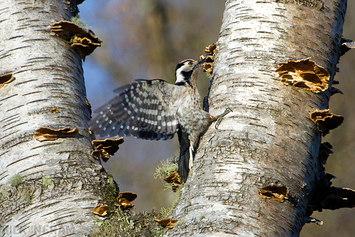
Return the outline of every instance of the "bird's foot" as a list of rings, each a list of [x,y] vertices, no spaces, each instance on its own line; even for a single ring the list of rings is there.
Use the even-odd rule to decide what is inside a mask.
[[[227,115],[229,113],[233,111],[229,108],[226,108],[224,112],[221,114],[217,116],[216,124],[215,125],[215,129],[218,129],[218,127],[223,119],[223,117]]]

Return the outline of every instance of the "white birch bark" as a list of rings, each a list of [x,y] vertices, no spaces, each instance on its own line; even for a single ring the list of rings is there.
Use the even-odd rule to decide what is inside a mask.
[[[0,74],[10,73],[14,75],[14,80],[0,88],[0,230],[1,236],[82,236],[89,233],[95,224],[92,208],[96,205],[105,185],[106,174],[100,171],[102,167],[93,161],[87,123],[90,118],[89,106],[85,103],[86,96],[81,59],[76,51],[70,48],[64,40],[50,34],[50,25],[57,21],[70,19],[71,15],[69,9],[68,1],[60,0],[0,0]],[[79,129],[79,135],[74,137],[40,142],[33,137],[34,131],[42,127],[62,128],[67,127]],[[22,177],[15,185],[13,177]],[[52,113],[51,108],[57,108],[60,112]]]
[[[193,169],[183,190],[181,198],[173,217],[179,221],[176,227],[168,232],[169,236],[298,236],[306,219],[306,209],[317,179],[322,170],[317,159],[321,136],[314,123],[309,117],[311,112],[327,108],[330,95],[329,90],[318,94],[283,84],[275,71],[279,63],[291,59],[309,58],[329,71],[332,81],[339,56],[340,41],[346,5],[346,0],[305,1],[241,0],[228,0],[226,5],[218,43],[218,52],[215,58],[214,75],[209,97],[209,106],[211,114],[216,115],[224,111],[227,106],[234,111],[227,115],[217,130],[212,125],[203,137],[196,155]],[[273,199],[263,199],[257,191],[271,182],[280,182],[288,188],[294,204],[289,201],[279,202]],[[310,5],[301,5],[296,2],[302,2]]]

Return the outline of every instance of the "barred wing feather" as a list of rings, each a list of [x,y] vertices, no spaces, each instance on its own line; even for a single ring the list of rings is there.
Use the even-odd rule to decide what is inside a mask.
[[[131,135],[142,139],[157,140],[161,140],[171,139],[177,131],[179,127],[178,121],[176,117],[176,113],[177,109],[174,105],[173,95],[177,93],[182,93],[183,87],[170,84],[163,80],[157,79],[153,80],[138,80],[134,83],[119,88],[114,91],[118,95],[110,101],[94,111],[99,114],[89,123],[93,131],[101,136],[127,136]]]

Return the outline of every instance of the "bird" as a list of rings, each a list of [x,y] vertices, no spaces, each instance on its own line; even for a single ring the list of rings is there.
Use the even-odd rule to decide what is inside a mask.
[[[178,173],[183,183],[187,180],[189,172],[192,167],[194,156],[199,143],[199,139],[212,123],[226,114],[227,110],[220,116],[213,116],[208,112],[203,110],[201,99],[197,86],[197,78],[203,64],[204,60],[198,62],[192,59],[186,59],[181,61],[176,65],[175,72],[175,84],[168,83],[167,81],[160,79],[138,79],[133,83],[113,90],[118,95],[94,111],[97,115],[89,123],[92,131],[102,137],[109,136],[133,136],[137,138],[151,140],[167,140],[172,138],[177,132],[180,149],[178,163]]]

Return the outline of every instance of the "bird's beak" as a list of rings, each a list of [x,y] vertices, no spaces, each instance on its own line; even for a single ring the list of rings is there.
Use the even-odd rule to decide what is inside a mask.
[[[196,65],[205,63],[206,59],[206,57],[204,58],[199,61],[198,61]]]

